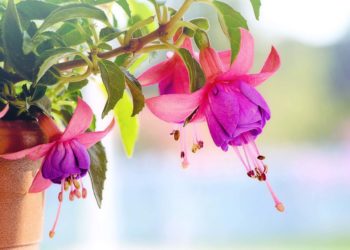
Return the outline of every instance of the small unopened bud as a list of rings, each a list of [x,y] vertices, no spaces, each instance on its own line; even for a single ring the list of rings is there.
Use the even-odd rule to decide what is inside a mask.
[[[84,200],[87,196],[87,189],[86,188],[82,188],[82,197]]]
[[[55,235],[55,232],[54,231],[50,231],[49,233],[49,237],[52,239]]]
[[[63,193],[61,192],[59,192],[58,197],[59,202],[62,202],[63,200]]]
[[[275,206],[278,211],[280,212],[284,212],[285,211],[285,207],[284,207],[283,203],[277,203],[279,204],[275,204],[277,205]]]

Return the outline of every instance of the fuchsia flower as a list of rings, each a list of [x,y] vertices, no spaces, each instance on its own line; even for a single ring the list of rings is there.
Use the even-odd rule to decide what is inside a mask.
[[[187,93],[164,94],[147,100],[147,106],[156,116],[165,121],[175,123],[182,123],[193,114],[190,122],[206,121],[215,144],[220,147],[226,152],[231,145],[245,167],[249,177],[255,178],[261,181],[265,181],[274,200],[276,208],[280,211],[284,211],[284,206],[278,199],[274,193],[266,177],[267,169],[263,162],[264,158],[259,152],[255,144],[254,140],[262,131],[266,123],[270,118],[270,111],[267,104],[264,99],[254,88],[266,80],[277,71],[280,65],[280,59],[276,50],[272,47],[271,51],[260,73],[256,74],[250,74],[248,73],[252,66],[254,53],[254,40],[247,30],[241,29],[241,34],[240,51],[232,65],[230,65],[230,58],[231,52],[227,51],[218,53],[213,49],[208,47],[201,50],[199,60],[207,78],[206,85],[201,89],[191,94]],[[240,152],[240,148],[243,148],[244,158]],[[176,69],[168,68],[167,71],[176,71]]]
[[[152,67],[148,70],[143,73],[138,79],[143,86],[148,86],[154,84],[159,83],[159,89],[160,95],[168,94],[181,93],[190,93],[189,80],[187,69],[183,61],[179,55],[172,53],[167,54],[168,59],[165,61]],[[187,38],[183,43],[182,47],[188,50],[193,54],[193,50],[191,40]]]
[[[90,168],[90,157],[87,150],[89,148],[99,141],[110,132],[114,125],[114,119],[105,130],[98,132],[84,132],[89,128],[93,118],[93,113],[89,106],[79,98],[77,107],[66,129],[63,133],[59,130],[51,118],[44,115],[38,118],[40,126],[49,139],[49,143],[40,145],[27,149],[18,152],[0,155],[3,159],[14,160],[23,158],[26,156],[32,160],[38,160],[43,158],[43,164],[35,177],[29,191],[32,193],[41,192],[47,188],[53,183],[61,184],[61,191],[58,196],[59,202],[59,207],[54,225],[50,233],[50,237],[54,236],[57,223],[63,199],[64,190],[70,189],[69,199],[73,201],[74,197],[81,198],[86,198],[87,192],[83,185],[82,180]]]
[[[2,109],[4,110],[0,111],[0,119],[5,116],[9,109],[9,105],[8,104]]]
[[[143,86],[147,86],[159,83],[159,91],[160,95],[190,93],[190,82],[187,69],[183,61],[179,55],[175,53],[168,53],[167,56],[169,58],[165,61],[152,67],[143,73],[138,79]],[[174,128],[171,133],[176,141],[180,140],[181,148],[181,157],[183,160],[182,165],[184,168],[189,165],[186,142],[186,129],[182,125],[183,121],[174,121]],[[199,137],[196,127],[194,125],[194,134],[192,152],[195,152],[203,147],[204,143]],[[192,41],[187,37],[181,47],[187,49],[196,59],[198,56],[193,50]]]

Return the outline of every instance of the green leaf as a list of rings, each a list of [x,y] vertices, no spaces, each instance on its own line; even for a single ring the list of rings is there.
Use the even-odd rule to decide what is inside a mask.
[[[198,90],[204,86],[206,80],[205,77],[204,73],[201,67],[194,57],[193,59],[191,53],[187,50],[183,48],[177,49],[179,54],[183,60],[188,70],[190,81],[190,88],[191,92],[196,92],[194,91]]]
[[[112,40],[116,38],[122,34],[122,32],[118,31],[118,30],[111,27],[106,27],[102,29],[101,30],[99,36],[101,42],[107,42]]]
[[[113,48],[110,44],[106,43],[100,43],[97,47],[100,49],[105,50],[109,51],[107,50],[112,50]]]
[[[69,83],[67,90],[67,92],[72,92],[79,91],[88,84],[88,80],[86,79],[83,80],[78,82],[73,82]]]
[[[197,46],[200,50],[210,47],[210,44],[209,39],[207,33],[201,30],[197,30],[194,36],[194,39]]]
[[[259,19],[260,13],[261,1],[259,0],[250,0],[252,6],[254,11],[255,17],[258,21]]]
[[[117,4],[119,4],[123,9],[128,16],[131,17],[131,12],[130,7],[127,1],[128,0],[116,0]]]
[[[100,209],[102,204],[103,194],[104,184],[106,179],[107,165],[107,160],[105,150],[102,144],[99,142],[92,147],[88,150],[90,157],[90,168],[89,173],[92,185],[92,187],[97,204]]]
[[[68,46],[73,46],[78,45],[88,40],[91,35],[89,32],[89,29],[85,25],[78,22],[68,21],[70,22],[65,22],[57,31],[56,33],[61,37],[64,43]]]
[[[129,158],[132,156],[137,138],[138,138],[139,124],[138,120],[136,116],[132,116],[133,112],[133,105],[130,97],[127,92],[124,92],[123,98],[119,101],[114,109],[114,113],[117,119],[119,125],[121,137],[125,152]]]
[[[143,94],[141,85],[135,77],[126,70],[122,70],[125,75],[126,82],[127,84],[133,99],[133,109],[132,116],[134,116],[138,114],[144,107],[145,99]]]
[[[102,114],[102,118],[106,116],[110,110],[112,110],[120,99],[122,98],[124,92],[125,86],[125,79],[124,74],[118,66],[114,63],[110,61],[106,60],[100,60],[98,63],[99,68],[101,73],[101,77],[104,85],[106,89],[108,96],[107,102],[106,103]]]
[[[53,11],[59,7],[60,6],[53,4],[44,2],[42,1],[32,0],[30,1],[22,1],[17,4],[17,8],[18,12],[26,18],[30,20],[41,20],[46,18]]]
[[[209,22],[207,18],[195,18],[197,19],[192,19],[190,22],[194,24],[199,28],[206,31],[207,30],[209,29]]]
[[[219,1],[213,1],[214,6],[216,7],[219,13],[219,20],[222,28],[229,40],[231,48],[231,63],[233,62],[237,55],[239,51],[240,47],[240,33],[239,28],[241,27],[247,29],[248,29],[248,26],[246,21],[242,15],[227,4]]]
[[[51,67],[58,62],[59,59],[77,54],[79,54],[80,53],[75,50],[70,48],[60,48],[51,50],[45,52],[40,56],[38,65],[40,65],[38,71],[35,82],[38,82]]]
[[[114,0],[83,0],[83,2],[90,4],[97,5],[109,3],[114,2]]]
[[[44,96],[46,92],[47,88],[46,86],[35,86],[37,87],[32,87],[31,92],[32,92],[32,96],[31,101],[36,101],[44,97]]]
[[[16,7],[13,0],[9,0],[8,4],[2,23],[2,40],[3,45],[5,60],[7,62],[13,67],[16,73],[20,75],[26,79],[32,79],[32,66],[34,65],[35,57],[33,54],[25,55],[23,51],[23,35]]]
[[[108,20],[104,12],[101,10],[88,4],[69,4],[71,5],[66,5],[59,8],[55,10],[48,16],[40,27],[38,31],[39,32],[41,32],[55,24],[65,21],[78,18],[90,18],[102,21],[104,23],[108,26],[109,26]]]

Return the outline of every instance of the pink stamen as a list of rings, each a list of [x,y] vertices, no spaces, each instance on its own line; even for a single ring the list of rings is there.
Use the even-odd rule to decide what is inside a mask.
[[[267,181],[265,181],[269,191],[274,201],[276,209],[280,212],[284,212],[285,208],[282,202],[280,201],[275,193],[272,188],[269,182],[269,181],[265,180]]]
[[[82,190],[82,197],[84,200],[87,196],[87,190],[84,186],[82,178],[80,179]]]
[[[58,209],[56,215],[56,216],[53,227],[52,228],[49,233],[49,237],[52,238],[53,238],[55,234],[56,228],[59,218],[60,214],[63,201],[64,184],[64,181],[66,180],[62,180],[61,186],[61,190],[62,197],[60,197],[61,195],[59,195],[59,203]]]
[[[234,146],[233,149],[238,157],[239,157],[240,160],[246,169],[247,172],[250,172],[251,170],[251,169],[248,165],[244,160],[238,148],[239,147]]]
[[[254,168],[252,167],[254,164],[252,161],[251,163],[250,152],[248,148],[247,149],[247,144],[244,144],[242,145],[244,154],[246,159],[247,165],[249,167],[249,171],[250,171]]]
[[[181,128],[181,131],[180,129],[182,136],[180,137],[181,149],[181,155],[183,159],[182,163],[182,167],[185,168],[187,168],[189,165],[188,157],[188,153],[186,139],[186,129]]]

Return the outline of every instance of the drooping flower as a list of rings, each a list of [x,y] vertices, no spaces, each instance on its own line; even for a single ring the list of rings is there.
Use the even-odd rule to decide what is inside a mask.
[[[191,116],[191,122],[203,121],[207,122],[212,138],[216,145],[227,151],[231,145],[246,168],[248,176],[266,182],[274,200],[276,208],[280,211],[284,210],[283,204],[278,200],[271,187],[266,177],[267,169],[263,162],[264,158],[259,152],[255,144],[254,140],[262,131],[266,123],[270,118],[270,111],[267,104],[262,96],[253,88],[266,80],[277,71],[280,65],[280,59],[278,54],[273,46],[271,51],[260,73],[254,74],[248,74],[253,64],[254,48],[254,40],[247,30],[241,29],[240,51],[231,66],[230,61],[231,51],[226,51],[218,53],[211,47],[203,48],[200,52],[199,60],[208,80],[203,88],[191,94],[187,93],[180,93],[163,95],[151,98],[147,100],[147,106],[155,115],[164,121],[182,123]],[[243,148],[244,158],[240,152],[240,148]]]
[[[3,110],[0,111],[0,119],[5,116],[9,109],[9,105],[7,103],[6,105],[3,109]]]
[[[175,53],[170,52],[166,54],[168,59],[152,67],[140,75],[138,79],[143,86],[147,86],[155,84],[158,84],[160,95],[168,94],[181,93],[190,93],[189,78],[188,74],[187,69],[183,61],[179,55]],[[190,39],[186,38],[183,43],[182,47],[188,50],[193,56],[194,54],[192,44]]]
[[[110,132],[114,125],[114,119],[105,130],[98,132],[84,132],[89,128],[93,118],[93,114],[91,108],[82,100],[78,98],[78,103],[75,111],[65,131],[61,132],[50,117],[42,114],[39,118],[39,125],[49,140],[48,144],[43,144],[17,152],[0,155],[3,159],[15,160],[27,157],[32,160],[36,160],[43,159],[43,163],[34,180],[29,190],[30,193],[41,192],[47,188],[53,183],[61,185],[61,191],[58,196],[59,204],[57,215],[54,225],[50,233],[50,237],[54,236],[63,200],[64,192],[70,190],[69,199],[73,201],[74,197],[81,198],[86,198],[87,192],[83,185],[82,179],[86,174],[90,167],[90,157],[87,150]]]
[[[160,95],[177,94],[190,93],[190,82],[188,72],[184,62],[178,54],[170,52],[166,55],[168,59],[152,67],[139,76],[138,79],[143,86],[147,86],[155,84],[159,84],[158,86]],[[185,169],[189,165],[186,140],[187,129],[182,126],[182,121],[180,122],[174,122],[174,127],[170,134],[173,136],[175,141],[180,141],[181,149],[180,157],[182,158],[182,165]],[[193,138],[192,152],[196,152],[204,146],[203,142],[200,138],[195,124],[193,124],[193,129],[194,133]],[[193,50],[192,42],[188,37],[183,41],[182,47],[188,50],[195,59],[198,55]]]

